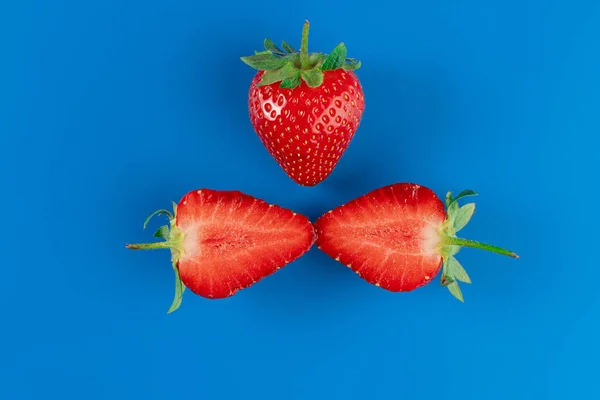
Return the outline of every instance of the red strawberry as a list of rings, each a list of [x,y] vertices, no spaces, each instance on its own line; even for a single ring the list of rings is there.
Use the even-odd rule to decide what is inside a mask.
[[[155,243],[126,245],[131,249],[170,249],[176,277],[176,294],[169,313],[179,308],[185,286],[199,296],[213,299],[224,298],[234,295],[238,290],[246,288],[298,258],[310,249],[316,238],[314,228],[306,217],[238,191],[220,191],[204,189],[187,193],[175,207],[173,214],[166,210],[158,210],[147,218],[144,228],[152,216],[159,214],[167,215],[170,220],[170,228],[166,225],[158,229],[154,236],[166,239]]]
[[[307,53],[309,23],[305,22],[301,48],[299,53],[284,41],[282,50],[269,39],[264,39],[265,50],[252,56],[240,58],[248,65],[259,70],[252,81],[249,92],[249,112],[252,126],[267,149],[291,179],[301,185],[314,186],[330,175],[348,146],[359,126],[364,108],[364,94],[358,78],[353,71],[360,67],[360,62],[346,57],[347,51],[344,43],[340,43],[329,55],[318,53]]]
[[[456,233],[466,225],[473,214],[475,207],[473,203],[459,207],[457,199],[476,194],[472,191],[463,191],[453,199],[450,191],[446,196],[447,213],[442,202],[429,188],[409,183],[399,183],[374,190],[326,213],[315,222],[318,236],[317,246],[331,257],[348,266],[367,282],[394,292],[411,291],[427,284],[442,270],[442,285],[447,287],[456,298],[463,302],[463,297],[457,281],[471,283],[470,278],[454,256],[462,246],[478,248],[517,258],[516,254],[507,250],[473,241],[457,238]]]

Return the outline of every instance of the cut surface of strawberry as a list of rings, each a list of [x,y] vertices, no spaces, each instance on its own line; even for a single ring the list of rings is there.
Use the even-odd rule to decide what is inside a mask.
[[[314,227],[307,218],[288,209],[277,206],[238,191],[220,191],[208,189],[202,189],[187,193],[174,208],[173,213],[162,209],[149,216],[144,226],[153,215],[162,214],[168,216],[170,224],[158,229],[154,236],[165,239],[154,243],[126,245],[131,249],[155,249],[166,248],[171,250],[173,266],[176,276],[176,295],[170,313],[179,307],[183,292],[186,287],[199,296],[214,299],[230,297],[240,290],[248,287],[293,261],[308,251],[316,239]]]
[[[433,191],[423,186],[411,183],[399,183],[376,189],[326,213],[315,222],[318,237],[316,243],[319,248],[331,257],[350,268],[366,281],[390,291],[399,292],[411,291],[427,284],[442,270],[442,282],[458,300],[464,301],[458,282],[472,283],[467,273],[454,257],[462,246],[478,248],[517,258],[513,252],[498,247],[456,237],[456,233],[468,223],[475,209],[474,203],[458,206],[458,200],[476,193],[467,189],[455,197],[449,191],[444,204]]]

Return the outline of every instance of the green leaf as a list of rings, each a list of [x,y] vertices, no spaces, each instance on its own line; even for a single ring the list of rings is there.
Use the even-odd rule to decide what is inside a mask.
[[[453,245],[448,245],[443,247],[447,255],[450,256],[456,255],[461,249],[462,248],[461,246]]]
[[[292,76],[286,79],[281,82],[280,87],[283,88],[292,89],[300,85],[301,82],[300,77],[300,71],[296,71]]]
[[[345,70],[355,70],[361,67],[361,63],[362,62],[353,58],[346,58],[342,68]]]
[[[278,68],[289,62],[288,59],[284,57],[277,57],[270,52],[267,54],[260,54],[252,56],[242,57],[241,58],[242,61],[251,67],[258,70],[270,70]]]
[[[267,54],[271,54],[273,53],[267,50],[259,51],[255,50],[254,53],[254,55]]]
[[[458,200],[464,197],[471,196],[475,196],[478,194],[472,190],[464,190],[458,194],[455,199],[456,200]]]
[[[282,46],[285,51],[290,54],[294,53],[298,53],[297,52],[291,45],[284,41],[282,41]]]
[[[303,79],[307,84],[311,88],[317,87],[321,85],[323,81],[323,72],[317,68],[313,68],[313,69],[301,71],[301,75]]]
[[[445,203],[447,208],[448,208],[453,200],[452,193],[451,191],[448,191],[445,198]]]
[[[309,60],[308,64],[313,68],[315,67],[321,62],[322,58],[320,53],[313,53],[309,55]]]
[[[277,82],[282,81],[289,78],[293,75],[296,70],[290,63],[285,63],[282,67],[272,70],[266,71],[263,75],[261,80],[257,86],[268,85]]]
[[[445,272],[442,273],[441,282],[441,286],[447,286],[455,281],[455,279],[450,275]]]
[[[454,277],[452,275],[448,269],[447,261],[447,257],[445,256],[444,256],[442,269],[441,282],[441,286],[447,286],[455,281]]]
[[[169,236],[169,228],[167,225],[163,225],[154,233],[154,237],[162,238],[166,240],[168,240]]]
[[[450,203],[455,202],[464,197],[471,196],[476,196],[477,194],[477,193],[471,190],[465,190],[461,192],[455,197],[455,198],[450,201],[452,202]],[[450,204],[447,203],[448,207]]]
[[[264,42],[264,46],[266,50],[276,54],[283,55],[285,54],[273,41],[267,38],[265,38]]]
[[[454,220],[459,209],[459,206],[457,202],[451,201],[449,206],[447,208],[447,212],[448,218]]]
[[[356,63],[352,63],[350,64],[346,63],[343,65],[343,69],[346,70],[356,70],[360,68],[362,64],[361,65],[361,61],[357,61]]]
[[[167,210],[163,209],[161,209],[154,212],[146,218],[146,219],[143,226],[144,230],[147,226],[147,225],[152,218],[157,215],[166,215],[170,218],[168,219],[173,219],[173,214]]]
[[[173,267],[175,274],[175,293],[173,301],[167,313],[168,314],[172,313],[180,307],[182,300],[183,294],[185,290],[185,286],[181,280],[178,269],[175,262],[173,263]]]
[[[346,59],[347,50],[343,42],[334,48],[334,49],[328,56],[324,62],[321,68],[323,71],[330,70],[335,70],[343,67]]]
[[[457,282],[455,281],[448,285],[447,287],[451,294],[460,301],[464,303],[464,299],[462,293],[462,292]]]
[[[462,282],[470,284],[471,282],[470,278],[465,270],[455,257],[451,256],[447,258],[447,268],[450,273],[458,280]]]
[[[455,212],[454,220],[453,218],[454,224],[454,231],[455,233],[459,231],[467,225],[473,214],[475,210],[475,203],[469,203],[457,209],[459,210]],[[456,204],[458,203],[453,203]]]

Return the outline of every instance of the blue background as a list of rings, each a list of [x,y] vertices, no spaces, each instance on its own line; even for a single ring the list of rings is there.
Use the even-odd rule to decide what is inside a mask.
[[[3,224],[0,351],[0,399],[179,399],[372,399],[467,399],[600,398],[597,380],[599,349],[597,162],[600,96],[600,5],[593,1],[380,1],[333,3],[318,1],[264,3],[237,1],[23,1],[3,2],[0,11],[0,116]],[[474,283],[462,286],[467,303],[461,304],[436,282],[409,294],[393,294],[372,286],[314,248],[305,257],[228,300],[210,301],[186,293],[180,310],[166,316],[174,288],[168,252],[128,252],[123,244],[150,240],[153,230],[142,231],[142,221],[151,212],[200,187],[241,190],[315,218],[331,208],[381,185],[408,180],[431,187],[439,195],[468,188],[478,191],[476,214],[462,235],[513,249],[522,257],[518,260],[466,248],[458,255]],[[355,139],[330,178],[315,188],[303,188],[293,183],[271,159],[251,129],[247,114],[247,90],[254,72],[238,59],[261,47],[264,36],[298,45],[304,18],[311,21],[310,50],[328,52],[342,40],[364,66],[358,71],[366,96],[366,111]]]

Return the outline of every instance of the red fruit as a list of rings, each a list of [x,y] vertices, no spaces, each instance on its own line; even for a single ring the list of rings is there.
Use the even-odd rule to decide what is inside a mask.
[[[493,246],[455,237],[456,233],[466,225],[473,214],[475,207],[473,203],[459,207],[457,199],[476,194],[472,191],[463,191],[454,199],[449,191],[446,197],[446,211],[443,203],[429,188],[409,183],[399,183],[374,190],[326,213],[315,222],[318,236],[317,246],[329,256],[346,265],[368,282],[393,292],[411,291],[427,284],[442,270],[442,285],[447,287],[456,298],[463,301],[463,297],[457,281],[471,283],[470,278],[454,256],[462,246],[478,248],[517,258],[513,252]]]
[[[303,186],[314,186],[330,175],[348,146],[359,126],[365,105],[363,90],[354,70],[360,67],[360,61],[346,58],[347,50],[342,42],[329,55],[318,53],[307,54],[308,22],[304,26],[301,50],[297,52],[288,44],[283,42],[281,51],[270,39],[265,39],[265,51],[241,59],[252,67],[259,70],[252,81],[249,92],[249,112],[252,126],[266,148],[292,180]]]
[[[233,296],[237,291],[248,287],[298,258],[310,249],[316,238],[314,228],[306,217],[238,191],[220,191],[204,189],[187,193],[175,207],[173,214],[166,210],[159,210],[149,216],[145,223],[144,228],[151,217],[158,214],[166,214],[170,220],[170,228],[165,225],[154,234],[166,241],[144,244],[126,245],[131,249],[152,249],[167,248],[171,250],[173,266],[176,276],[176,295],[170,313],[179,307],[185,286],[199,296],[215,299]]]

